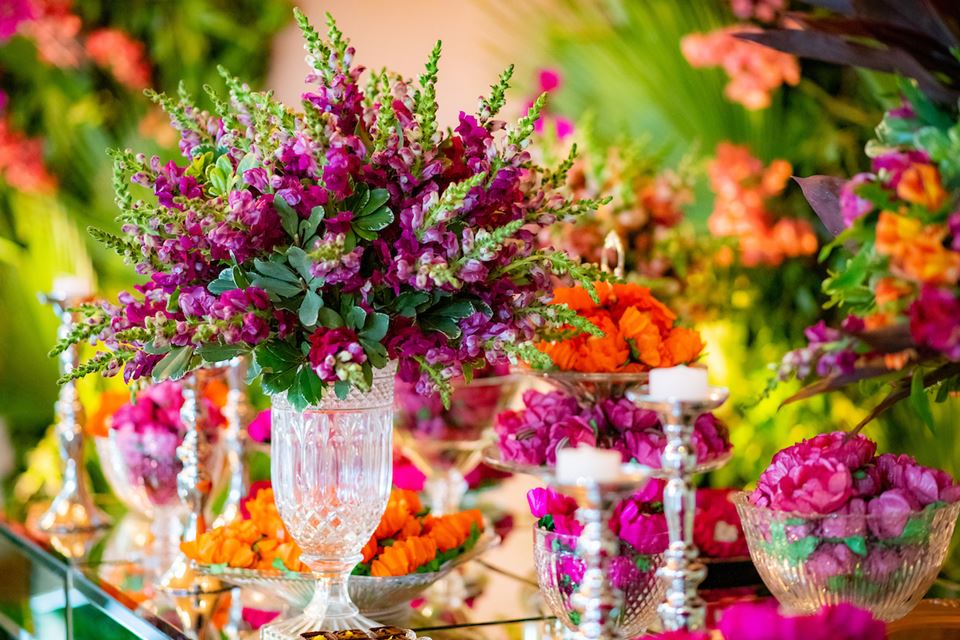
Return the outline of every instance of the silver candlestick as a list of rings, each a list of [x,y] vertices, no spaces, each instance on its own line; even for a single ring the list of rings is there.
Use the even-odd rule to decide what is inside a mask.
[[[219,374],[218,370],[200,369],[184,377],[182,388],[184,402],[181,409],[181,420],[187,429],[184,439],[177,449],[177,455],[183,466],[177,477],[177,492],[187,511],[187,519],[180,542],[194,542],[206,529],[206,508],[213,489],[212,475],[208,465],[211,460],[213,447],[207,438],[207,416],[203,401],[203,390],[210,379]],[[168,594],[189,596],[198,594],[223,592],[225,588],[217,578],[201,575],[196,572],[190,559],[180,550],[173,563],[160,580],[160,589]]]
[[[606,565],[618,552],[618,541],[608,525],[609,515],[618,502],[641,488],[651,477],[651,469],[640,465],[624,464],[617,480],[599,482],[582,477],[575,482],[565,482],[554,479],[552,484],[557,490],[574,498],[579,506],[576,516],[585,524],[577,544],[577,551],[584,559],[585,571],[578,589],[571,597],[571,604],[581,613],[578,628],[580,636],[585,640],[595,640],[619,638],[617,618],[623,607],[623,594],[606,579],[607,574]]]
[[[692,400],[652,397],[645,386],[640,390],[627,391],[627,397],[640,407],[654,411],[659,415],[667,440],[666,447],[662,455],[662,468],[667,480],[664,492],[664,511],[668,526],[670,545],[665,554],[665,565],[657,571],[667,585],[665,601],[657,609],[665,630],[697,630],[705,627],[706,605],[696,590],[706,576],[706,568],[699,560],[699,552],[693,540],[696,491],[692,478],[696,468],[696,455],[692,440],[696,417],[723,404],[728,396],[727,389],[711,387],[703,400]]]
[[[247,357],[239,356],[231,360],[226,371],[228,393],[223,413],[226,421],[225,438],[226,460],[229,471],[229,483],[227,496],[222,511],[213,523],[214,527],[227,524],[241,517],[240,505],[243,499],[248,495],[249,481],[245,460],[246,448],[248,436],[247,428],[253,417],[253,409],[248,400],[246,378],[248,364]]]
[[[63,478],[61,488],[49,507],[38,519],[37,525],[40,530],[49,533],[69,534],[99,529],[109,525],[110,518],[94,505],[88,486],[88,482],[84,469],[84,410],[79,398],[76,380],[70,380],[61,386],[55,407],[56,417],[56,431],[60,455],[63,465]],[[80,297],[54,293],[40,296],[42,301],[52,305],[60,321],[57,334],[59,340],[68,337],[74,323],[77,319],[70,309],[81,301]],[[77,345],[72,345],[60,353],[59,368],[61,375],[70,374],[78,364],[79,354]]]

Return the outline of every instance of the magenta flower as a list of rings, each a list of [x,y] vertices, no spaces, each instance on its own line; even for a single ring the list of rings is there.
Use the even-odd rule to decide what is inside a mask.
[[[884,186],[891,189],[896,189],[904,172],[915,163],[929,163],[930,159],[927,152],[916,150],[902,151],[891,151],[874,158],[872,162],[872,170],[883,179]]]
[[[793,511],[804,514],[825,514],[835,511],[844,505],[852,495],[853,486],[852,477],[848,468],[841,463],[828,459],[813,458],[793,468],[781,481],[778,486],[780,493],[775,496],[771,507],[785,511]]]
[[[352,372],[358,371],[359,365],[366,361],[366,356],[359,342],[356,333],[349,329],[343,327],[335,329],[320,329],[311,334],[310,343],[309,362],[322,381],[329,382],[348,379]],[[351,364],[354,369],[350,371]]]
[[[779,613],[777,602],[771,600],[762,602],[737,604],[723,610],[719,628],[725,640],[882,640],[887,637],[884,622],[875,620],[870,613],[847,604],[826,607],[816,614],[804,616],[785,616]]]
[[[877,537],[882,539],[899,537],[903,532],[907,522],[917,509],[916,504],[903,489],[890,489],[868,502],[869,524],[871,532]]]
[[[532,515],[539,519],[549,514],[554,516],[561,515],[574,515],[577,509],[577,502],[572,498],[556,491],[549,487],[547,488],[535,488],[530,490],[527,494],[527,499]]]
[[[264,443],[270,441],[271,429],[271,410],[267,409],[258,413],[248,426],[247,431],[250,438],[256,442]]]
[[[859,173],[846,182],[841,189],[839,200],[840,208],[842,216],[845,226],[850,227],[857,219],[870,212],[875,207],[870,201],[857,195],[855,191],[860,185],[872,182],[875,178],[874,174],[864,173]]]
[[[854,536],[864,536],[867,532],[867,525],[866,520],[867,506],[863,499],[855,498],[841,508],[825,517],[821,523],[821,536],[829,538],[846,538]]]
[[[876,451],[876,444],[861,434],[852,435],[842,432],[833,432],[831,433],[821,434],[803,442],[802,445],[807,448],[817,449],[822,457],[828,457],[841,463],[851,470],[859,469],[871,461]]]
[[[951,360],[960,360],[960,300],[948,289],[929,286],[924,286],[918,298],[909,307],[910,331],[917,344],[926,346],[938,351]]]
[[[0,7],[0,42],[7,40],[16,33],[21,23],[34,19],[36,17],[33,2],[30,0],[5,0]]]
[[[551,426],[549,433],[550,443],[546,451],[546,462],[551,465],[556,464],[556,456],[559,449],[567,447],[575,447],[582,443],[592,447],[596,445],[596,438],[594,430],[585,418],[578,416],[569,416]]]

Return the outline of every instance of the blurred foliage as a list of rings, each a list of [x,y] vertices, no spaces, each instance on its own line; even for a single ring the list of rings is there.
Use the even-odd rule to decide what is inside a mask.
[[[5,119],[12,132],[41,140],[46,171],[56,179],[56,188],[27,193],[0,177],[0,303],[7,312],[0,316],[0,394],[5,399],[0,411],[18,448],[31,446],[51,419],[56,392],[56,362],[45,355],[55,339],[55,314],[37,301],[37,292],[47,290],[57,274],[77,274],[99,279],[99,290],[107,292],[130,285],[132,273],[87,236],[86,227],[92,224],[112,230],[115,213],[108,148],[132,147],[170,159],[178,142],[165,117],[116,69],[135,64],[128,48],[118,47],[107,60],[84,54],[90,35],[104,29],[116,30],[143,46],[143,59],[149,70],[149,86],[175,94],[179,82],[206,107],[205,83],[223,91],[218,63],[260,84],[266,74],[273,35],[292,17],[287,0],[154,0],[46,2],[35,3],[58,18],[42,30],[21,26],[20,33],[0,44],[0,88],[7,98]],[[52,63],[44,51],[81,52],[75,64]]]
[[[701,169],[722,140],[743,144],[766,163],[781,157],[792,163],[794,175],[851,175],[867,167],[864,145],[882,118],[883,105],[895,96],[894,78],[804,60],[799,85],[774,91],[770,108],[751,111],[723,96],[728,77],[721,68],[694,69],[683,56],[679,42],[686,34],[708,32],[737,23],[725,0],[693,2],[670,0],[554,0],[545,12],[543,2],[520,5],[502,0],[485,0],[512,38],[535,47],[528,72],[541,68],[556,70],[564,82],[551,97],[550,110],[575,122],[587,114],[598,139],[609,147],[640,139],[665,148],[673,159],[694,155],[693,166]],[[751,484],[777,449],[822,431],[853,427],[872,403],[854,392],[816,398],[781,408],[780,404],[795,388],[785,385],[767,390],[775,372],[770,368],[789,350],[803,343],[802,330],[834,312],[822,309],[821,285],[827,266],[808,258],[787,260],[780,266],[713,268],[690,274],[679,298],[669,304],[687,311],[703,333],[709,349],[707,360],[714,380],[731,386],[732,398],[724,410],[737,451],[732,463],[709,478],[714,485]],[[912,452],[922,461],[955,472],[960,469],[951,447],[937,449],[938,438],[926,438],[916,417],[898,412],[871,426],[867,434],[879,441],[882,449]],[[777,214],[805,217],[817,228],[823,242],[828,236],[793,184],[773,204]],[[686,211],[701,238],[714,200],[702,170],[694,205]],[[664,249],[678,261],[699,260],[702,243],[680,243]]]

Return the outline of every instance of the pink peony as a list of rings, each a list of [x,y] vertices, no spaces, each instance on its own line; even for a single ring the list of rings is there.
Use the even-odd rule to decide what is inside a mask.
[[[792,469],[779,483],[779,493],[775,494],[770,506],[775,509],[785,511],[792,511],[803,514],[825,514],[835,511],[844,505],[852,495],[853,484],[851,473],[845,465],[830,459],[813,458]]]
[[[586,419],[580,416],[569,416],[550,426],[549,434],[550,442],[546,450],[546,462],[551,465],[556,464],[556,450],[567,447],[575,447],[582,443],[591,446],[596,446],[596,436],[594,430]]]
[[[803,616],[785,616],[779,613],[777,602],[770,600],[761,602],[737,604],[723,610],[719,628],[725,640],[883,640],[886,635],[885,624],[874,619],[870,613],[848,604],[843,604],[827,607],[815,614]]]
[[[838,510],[825,517],[821,523],[821,536],[828,538],[846,538],[854,536],[864,536],[867,532],[866,516],[867,512],[867,506],[863,499],[855,498]]]
[[[668,545],[667,526],[665,516],[661,513],[645,513],[637,501],[628,499],[618,504],[611,518],[610,527],[621,539],[629,544],[639,554],[656,554],[664,552]]]
[[[817,581],[825,581],[832,577],[850,575],[854,573],[859,558],[845,543],[823,543],[806,559],[806,569]]]
[[[879,583],[883,582],[900,567],[903,562],[897,550],[893,548],[886,548],[875,544],[871,548],[863,564],[866,577],[871,580]]]
[[[863,184],[869,183],[875,180],[875,176],[868,173],[861,173],[854,176],[844,184],[840,192],[839,203],[842,216],[845,226],[850,227],[857,219],[870,212],[874,206],[870,201],[856,194],[856,188]]]
[[[912,514],[916,509],[916,504],[903,489],[890,489],[868,502],[869,525],[871,532],[877,537],[882,539],[899,537],[903,532],[907,522]]]
[[[882,481],[882,477],[880,471],[877,466],[872,463],[861,468],[853,473],[854,490],[853,495],[860,498],[868,498],[876,496],[881,491]]]
[[[841,463],[852,471],[857,470],[871,461],[876,452],[876,443],[859,434],[851,436],[847,433],[838,431],[819,435],[803,442],[801,446],[807,449],[819,450],[819,455],[833,459]]]

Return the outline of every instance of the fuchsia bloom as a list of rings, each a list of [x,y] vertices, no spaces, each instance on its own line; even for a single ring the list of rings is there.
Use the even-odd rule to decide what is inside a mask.
[[[352,330],[341,327],[337,329],[319,330],[310,335],[310,346],[309,359],[312,367],[322,381],[331,382],[350,379],[359,374],[359,365],[366,361],[366,356],[358,340],[358,336]]]
[[[271,429],[272,425],[271,420],[271,410],[267,409],[258,413],[248,426],[247,431],[250,438],[255,441],[262,443],[270,441]]]
[[[5,0],[0,7],[0,42],[8,39],[16,33],[21,23],[31,20],[36,17],[34,6],[32,0]]]
[[[625,462],[632,460],[659,469],[666,440],[657,416],[654,412],[642,409],[625,399],[604,399],[592,406],[580,405],[576,398],[562,391],[542,392],[528,390],[523,395],[524,409],[517,411],[504,411],[497,416],[495,426],[501,450],[506,459],[533,465],[555,464],[556,448],[582,443],[618,450]],[[704,414],[696,420],[693,440],[698,462],[708,462],[730,451],[731,446],[726,428],[713,414]]]
[[[803,616],[786,616],[780,613],[775,600],[758,603],[744,603],[735,605],[723,610],[719,628],[724,640],[882,640],[887,636],[884,623],[874,619],[871,613],[848,604],[843,604],[825,608],[816,614]],[[662,640],[662,636],[651,636]]]
[[[873,181],[877,178],[872,174],[866,173],[861,173],[854,176],[844,184],[841,189],[839,201],[842,216],[844,222],[847,227],[851,226],[855,220],[870,212],[875,207],[870,201],[857,195],[855,190],[859,186]]]
[[[926,286],[921,289],[920,295],[909,307],[910,330],[914,339],[918,344],[927,346],[942,353],[951,360],[960,360],[960,300],[948,289]]]

